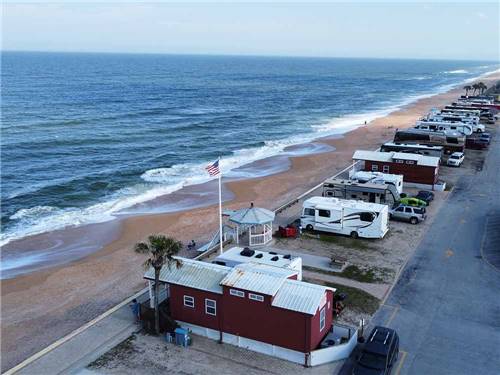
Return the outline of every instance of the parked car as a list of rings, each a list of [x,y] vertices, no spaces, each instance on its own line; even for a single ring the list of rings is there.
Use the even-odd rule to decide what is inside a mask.
[[[427,206],[427,202],[421,199],[413,197],[406,197],[400,199],[399,203],[403,204],[407,206],[423,207]]]
[[[434,193],[430,191],[429,191],[424,190],[420,191],[413,197],[424,201],[429,205],[432,200],[433,202],[434,197]]]
[[[371,332],[357,361],[353,368],[352,373],[354,375],[368,375],[377,374],[386,375],[390,374],[399,357],[399,338],[395,330],[386,327],[376,326]]]
[[[421,207],[416,207],[408,206],[401,204],[396,206],[389,211],[389,219],[407,221],[413,224],[417,224],[422,221],[426,219],[426,212],[425,208]]]
[[[466,148],[471,149],[475,149],[480,150],[487,149],[489,145],[489,141],[485,139],[478,137],[469,137],[467,138],[466,139]]]
[[[464,153],[462,152],[453,152],[448,159],[447,164],[449,166],[461,167],[460,166],[464,160]]]
[[[491,133],[485,132],[481,133],[477,138],[482,139],[480,140],[484,140],[488,142],[488,145],[491,141]]]

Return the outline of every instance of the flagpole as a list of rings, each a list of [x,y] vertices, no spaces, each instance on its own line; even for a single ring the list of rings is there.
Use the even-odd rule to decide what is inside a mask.
[[[223,241],[222,222],[222,200],[221,187],[222,171],[220,163],[221,158],[219,156],[219,172],[220,170],[219,177],[219,224],[220,244],[220,254],[224,253],[223,252]]]

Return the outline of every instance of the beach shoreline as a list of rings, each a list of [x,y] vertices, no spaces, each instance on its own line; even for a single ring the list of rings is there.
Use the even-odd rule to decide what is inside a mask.
[[[84,257],[65,264],[2,280],[2,367],[3,371],[117,303],[144,286],[141,264],[144,258],[132,252],[133,245],[152,233],[162,233],[175,236],[184,243],[194,238],[200,241],[208,238],[218,227],[216,201],[209,205],[178,212],[130,215],[118,220],[119,224],[106,238],[109,223],[96,224],[92,229],[85,228],[76,230],[62,241],[91,241],[97,237],[97,228],[105,234],[101,237],[106,243],[101,249],[88,251]],[[266,208],[276,208],[344,168],[351,163],[353,152],[357,149],[375,149],[385,141],[392,139],[395,129],[409,127],[432,108],[446,105],[464,92],[460,86],[443,93],[421,99],[374,121],[350,131],[339,137],[318,138],[314,143],[324,144],[331,148],[323,152],[288,157],[289,165],[286,170],[257,178],[227,181],[224,209],[233,209],[243,207],[251,202]],[[486,83],[500,78],[500,73],[496,72],[480,79]],[[42,243],[43,235],[24,239],[38,245]],[[255,163],[256,168],[267,159]]]

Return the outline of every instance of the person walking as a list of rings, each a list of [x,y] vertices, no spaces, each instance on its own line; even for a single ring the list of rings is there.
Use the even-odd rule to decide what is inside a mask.
[[[131,309],[134,317],[137,324],[140,323],[140,303],[138,303],[137,299],[134,298],[130,306]]]

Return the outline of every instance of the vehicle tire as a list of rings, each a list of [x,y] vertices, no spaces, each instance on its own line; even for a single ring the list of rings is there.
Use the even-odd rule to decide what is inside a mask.
[[[389,220],[393,220],[393,215],[389,213]]]
[[[359,237],[358,233],[356,231],[352,231],[350,234],[351,238],[356,239]]]
[[[310,224],[309,223],[306,227],[307,230],[312,231],[314,229],[312,225]]]
[[[410,223],[413,224],[413,225],[418,224],[418,219],[415,217],[411,217],[410,219]]]

